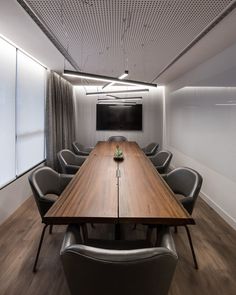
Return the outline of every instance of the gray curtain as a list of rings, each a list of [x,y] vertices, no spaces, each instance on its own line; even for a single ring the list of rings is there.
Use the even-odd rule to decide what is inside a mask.
[[[73,88],[71,84],[67,81],[54,72],[50,72],[48,76],[47,90],[46,101],[46,161],[47,165],[58,171],[59,169],[57,157],[57,153],[61,150],[67,148],[72,150],[72,143],[75,138],[75,125],[73,93]]]

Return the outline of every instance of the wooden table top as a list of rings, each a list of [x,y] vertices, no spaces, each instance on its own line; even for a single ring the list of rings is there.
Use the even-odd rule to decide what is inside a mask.
[[[44,218],[46,222],[56,224],[64,224],[85,222],[124,223],[143,223],[172,225],[195,224],[192,218],[178,201],[170,189],[162,179],[150,161],[135,142],[99,142],[95,148],[59,198],[47,213]],[[114,161],[113,156],[117,143],[123,151],[124,160],[118,163]]]

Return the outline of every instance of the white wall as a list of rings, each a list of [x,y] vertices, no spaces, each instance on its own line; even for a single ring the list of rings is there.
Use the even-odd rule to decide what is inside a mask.
[[[38,26],[24,10],[16,0],[0,0],[0,33],[21,48],[45,65],[49,68],[55,71],[61,71],[64,66],[64,58],[48,38],[41,30]]]
[[[48,67],[54,70],[60,70],[63,68],[64,60],[63,56],[58,51],[50,41],[30,17],[15,0],[0,0],[0,35],[2,35],[26,51]],[[28,181],[28,174],[26,174],[4,188],[0,190],[0,224],[8,217],[32,194]],[[1,125],[0,128],[4,128]]]
[[[28,177],[30,175],[31,171],[30,171],[14,181],[10,184],[0,190],[0,224],[6,220],[24,201],[32,195],[32,192],[29,184]]]
[[[126,136],[131,141],[136,141],[139,145],[143,146],[151,142],[157,142],[162,146],[163,101],[163,87],[158,87],[157,89],[151,88],[149,93],[145,93],[119,94],[120,97],[137,96],[143,96],[143,131],[96,131],[96,108],[97,96],[86,96],[85,92],[96,92],[98,87],[88,86],[90,87],[74,86],[75,94],[76,118],[76,137],[78,141],[87,146],[94,146],[97,141],[102,141],[107,140],[109,136],[118,134]],[[118,90],[122,87],[113,87],[112,90]]]
[[[172,151],[174,155],[173,160],[173,166],[188,166],[193,168],[200,172],[204,179],[202,190],[204,199],[231,225],[236,229],[236,58],[236,44],[235,44],[183,76],[169,85],[166,90],[166,148]]]

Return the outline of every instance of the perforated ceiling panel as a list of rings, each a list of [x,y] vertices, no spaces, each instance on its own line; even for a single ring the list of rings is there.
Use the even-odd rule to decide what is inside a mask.
[[[125,70],[129,70],[129,79],[152,81],[163,68],[167,65],[217,17],[231,4],[236,1],[226,0],[122,0],[47,0],[25,0],[34,13],[47,25],[49,34],[52,33],[78,65],[81,71],[118,76]]]

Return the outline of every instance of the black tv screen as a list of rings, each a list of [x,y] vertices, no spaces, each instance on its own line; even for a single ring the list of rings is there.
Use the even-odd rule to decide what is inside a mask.
[[[96,123],[97,121],[96,129],[99,130],[142,130],[142,104],[130,105],[125,105],[105,104],[97,104],[97,112]]]

